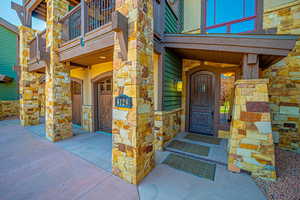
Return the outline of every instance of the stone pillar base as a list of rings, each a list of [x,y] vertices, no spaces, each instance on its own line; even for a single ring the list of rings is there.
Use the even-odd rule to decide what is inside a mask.
[[[233,108],[233,118],[231,126],[229,144],[229,150],[228,169],[235,172],[239,172],[241,170],[250,171],[253,176],[257,176],[261,178],[272,180],[276,180],[275,163],[275,155],[272,134],[271,122],[269,105],[268,90],[267,83],[268,85],[268,79],[258,79],[256,80],[239,80],[236,82],[234,107]]]
[[[91,105],[83,105],[82,108],[82,128],[87,131],[92,132],[93,132],[93,123],[92,114],[93,106]]]
[[[155,150],[163,150],[163,147],[165,143],[169,141],[177,135],[181,130],[181,108],[170,111],[165,111],[167,112],[161,111],[157,111],[155,112],[154,131],[155,136],[154,140],[155,146]]]

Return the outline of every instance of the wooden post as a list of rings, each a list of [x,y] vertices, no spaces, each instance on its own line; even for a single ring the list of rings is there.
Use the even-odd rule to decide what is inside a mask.
[[[86,2],[83,0],[81,2],[81,35],[82,39],[84,37],[86,32],[87,32],[87,15],[88,15]]]
[[[243,57],[242,72],[243,70],[243,79],[258,79],[259,77],[259,56],[256,54],[245,54]]]
[[[158,74],[158,96],[157,109],[158,111],[162,111],[163,109],[163,91],[164,75],[164,60],[165,52],[165,48],[163,48],[159,57]]]
[[[200,30],[201,34],[206,34],[205,30],[204,30],[206,26],[206,15],[205,17],[206,13],[206,0],[201,0],[201,19]]]

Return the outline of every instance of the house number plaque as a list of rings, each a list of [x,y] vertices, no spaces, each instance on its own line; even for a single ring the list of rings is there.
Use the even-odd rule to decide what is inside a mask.
[[[132,108],[132,97],[127,96],[127,95],[122,94],[118,96],[115,99],[115,105],[116,107],[125,108]]]

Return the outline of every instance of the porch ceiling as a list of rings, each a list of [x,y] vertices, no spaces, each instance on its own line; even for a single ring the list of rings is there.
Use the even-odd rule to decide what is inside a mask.
[[[171,48],[179,55],[183,58],[191,59],[204,60],[221,63],[240,64],[242,60],[242,56],[249,53],[254,54],[258,54],[260,57],[260,67],[267,67],[271,65],[286,56],[293,49],[298,38],[298,36],[277,35],[245,35],[217,34],[194,35],[192,34],[166,34],[164,40],[164,47]]]
[[[47,8],[46,1],[44,0],[25,0],[23,4],[27,10],[32,11],[32,15],[35,17],[40,19],[46,21],[47,12]],[[80,3],[80,0],[68,0],[71,6],[75,6]]]

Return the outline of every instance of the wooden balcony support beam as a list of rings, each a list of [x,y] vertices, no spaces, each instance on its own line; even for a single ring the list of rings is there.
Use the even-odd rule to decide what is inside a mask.
[[[259,77],[259,56],[256,54],[244,54],[243,59],[242,65],[243,73],[243,79],[258,79]]]
[[[31,20],[32,16],[31,17],[32,13],[27,11],[27,9],[25,7],[18,4],[14,2],[11,2],[11,9],[15,10],[16,11],[18,16],[20,20],[22,25],[25,26],[26,26],[31,28],[32,24],[32,18]]]
[[[128,44],[128,18],[121,14],[120,12],[116,11],[112,14],[112,30],[117,33],[117,38],[118,38],[121,51],[121,55],[122,60],[127,60]]]
[[[87,24],[88,14],[87,5],[85,1],[83,0],[80,2],[81,6],[80,4],[81,8],[80,7],[81,11],[81,38],[84,38],[85,34],[87,31]]]

